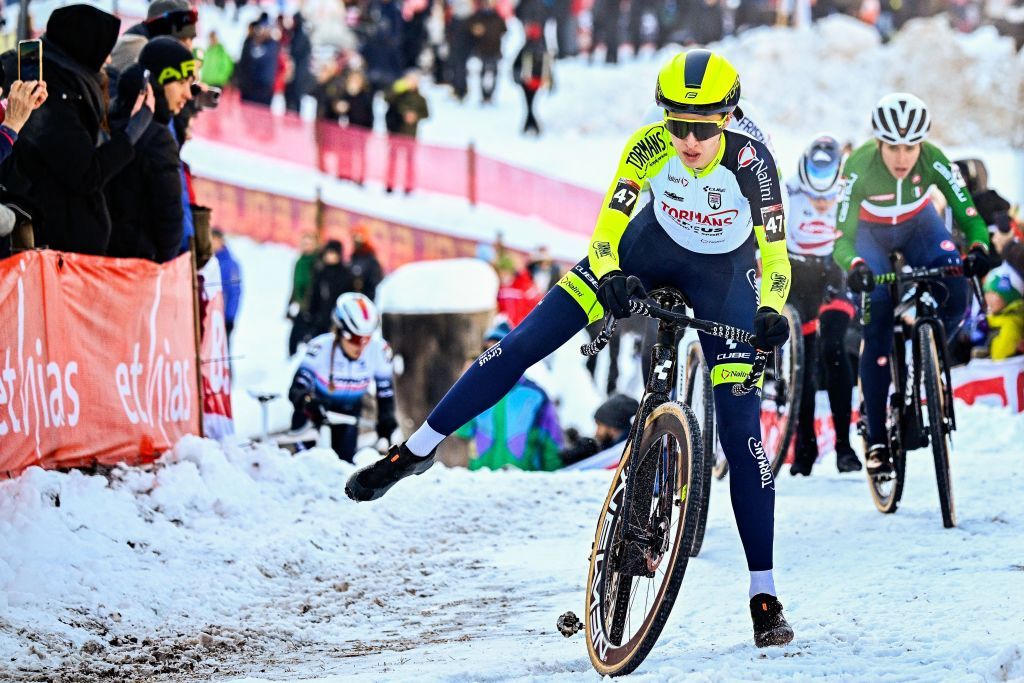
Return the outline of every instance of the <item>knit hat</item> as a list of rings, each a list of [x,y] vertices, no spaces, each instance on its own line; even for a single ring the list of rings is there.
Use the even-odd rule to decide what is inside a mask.
[[[152,38],[143,49],[139,56],[139,64],[151,71],[151,82],[155,85],[163,85],[169,82],[183,80],[197,76],[197,61],[189,49],[178,40],[165,36]]]
[[[149,41],[144,35],[125,33],[119,38],[110,55],[111,61],[111,65],[118,73],[122,73],[127,70],[130,66],[138,62],[139,56],[142,50]]]
[[[595,421],[602,423],[610,427],[624,431],[629,429],[632,419],[639,407],[639,403],[636,399],[620,394],[614,394],[605,401],[596,411],[594,417]]]
[[[1005,264],[993,270],[986,277],[984,283],[984,291],[996,294],[1001,298],[1006,306],[1022,298],[1021,288],[1017,286],[1021,279],[1019,276],[1015,277],[1016,274]]]
[[[196,27],[198,13],[187,0],[154,0],[148,7],[146,24],[150,37],[163,36],[171,36],[180,40],[197,37]]]
[[[48,18],[45,39],[64,51],[79,64],[94,72],[99,72],[118,39],[121,21],[116,17],[93,6],[84,4],[76,4],[58,8]]]
[[[331,251],[336,252],[339,256],[343,255],[343,247],[340,241],[336,239],[331,239],[324,244],[322,251],[326,252]]]

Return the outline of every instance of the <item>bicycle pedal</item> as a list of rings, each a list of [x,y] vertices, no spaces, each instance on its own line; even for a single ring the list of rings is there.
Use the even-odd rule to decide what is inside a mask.
[[[556,625],[559,632],[567,639],[584,628],[583,622],[571,611],[567,611],[558,618]]]

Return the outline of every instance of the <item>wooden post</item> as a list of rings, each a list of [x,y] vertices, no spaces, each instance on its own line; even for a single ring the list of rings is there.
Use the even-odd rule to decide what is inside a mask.
[[[467,197],[470,205],[475,206],[477,200],[476,183],[476,159],[475,144],[471,141],[468,146],[467,151]]]
[[[194,333],[196,349],[195,362],[197,386],[197,396],[199,436],[204,436],[204,423],[203,412],[205,404],[203,390],[201,347],[201,312],[197,260],[196,241],[194,236],[189,236],[189,247],[191,263],[194,321]]]
[[[326,206],[322,198],[322,187],[318,185],[316,188],[315,201],[315,205],[316,209],[315,214],[315,230],[318,245],[322,244],[326,218]]]

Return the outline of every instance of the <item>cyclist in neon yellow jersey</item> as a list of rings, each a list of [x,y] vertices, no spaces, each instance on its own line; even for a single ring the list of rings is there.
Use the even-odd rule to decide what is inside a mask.
[[[677,54],[660,70],[654,98],[663,111],[663,120],[641,127],[630,137],[604,200],[587,254],[516,328],[470,367],[406,443],[393,446],[384,459],[353,474],[345,488],[349,497],[361,501],[377,499],[401,479],[431,467],[436,446],[448,435],[499,400],[530,365],[540,361],[608,310],[617,317],[628,317],[630,296],[643,296],[646,289],[671,285],[688,296],[697,316],[754,331],[754,346],[767,350],[786,342],[789,325],[781,313],[789,291],[790,275],[780,177],[771,153],[762,142],[727,128],[740,97],[739,75],[727,60],[712,51],[697,49]],[[750,606],[756,646],[783,645],[794,637],[776,596],[772,573],[775,493],[771,467],[761,443],[759,391],[733,397],[732,386],[748,377],[755,352],[751,346],[701,335],[703,354],[711,369],[721,442],[729,463],[733,507],[750,574]],[[760,247],[763,272],[759,296],[755,288],[755,252]],[[636,212],[639,197],[649,187],[653,200]]]
[[[837,210],[837,226],[840,233],[832,256],[846,272],[849,290],[870,295],[871,319],[865,327],[859,370],[867,424],[866,468],[871,475],[885,475],[891,472],[891,457],[886,443],[885,414],[891,372],[887,363],[893,336],[893,305],[888,287],[874,288],[874,274],[891,271],[889,253],[900,249],[911,267],[930,267],[963,264],[965,274],[983,276],[991,267],[988,230],[963,183],[958,170],[938,147],[926,141],[932,123],[925,103],[910,93],[892,93],[881,98],[872,115],[874,138],[853,152],[844,164],[843,175],[846,184]],[[967,304],[967,283],[962,275],[944,278],[947,296],[939,305],[948,340],[962,322]],[[955,221],[967,238],[968,254],[963,261],[948,229],[930,201],[929,188],[934,184],[947,199]]]

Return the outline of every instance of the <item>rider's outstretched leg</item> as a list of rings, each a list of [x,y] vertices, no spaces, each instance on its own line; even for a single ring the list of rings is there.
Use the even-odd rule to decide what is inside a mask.
[[[479,356],[434,409],[425,422],[406,443],[392,447],[384,458],[356,472],[348,481],[345,491],[350,498],[361,501],[376,500],[404,477],[424,472],[432,465],[435,448],[444,438],[499,401],[515,384],[528,368],[557,349],[585,326],[590,316],[599,317],[603,312],[596,300],[596,279],[579,270],[587,268],[585,259],[561,280],[524,320],[498,343]]]

